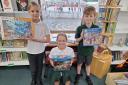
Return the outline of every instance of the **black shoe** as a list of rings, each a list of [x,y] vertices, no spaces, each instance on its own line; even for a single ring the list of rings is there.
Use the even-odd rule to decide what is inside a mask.
[[[86,76],[86,80],[88,85],[93,85],[93,82],[92,82],[90,77],[88,76]]]
[[[36,81],[34,80],[32,80],[31,83],[31,85],[36,85]]]
[[[43,85],[43,84],[42,80],[37,80],[36,85]]]
[[[77,85],[80,79],[81,75],[82,74],[77,74],[75,78],[75,83],[74,81],[75,85]]]

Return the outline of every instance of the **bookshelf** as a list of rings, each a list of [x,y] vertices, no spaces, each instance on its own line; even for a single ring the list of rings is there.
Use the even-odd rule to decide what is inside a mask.
[[[100,6],[99,11],[99,20],[101,20],[100,26],[103,28],[102,32],[104,36],[103,41],[106,45],[107,43],[108,48],[112,51],[113,59],[111,64],[113,65],[118,64],[120,64],[125,61],[123,58],[123,51],[128,51],[128,46],[127,46],[121,43],[125,43],[124,38],[126,38],[127,34],[126,34],[128,30],[127,31],[125,30],[117,31],[116,28],[118,27],[116,27],[118,24],[118,20],[119,20],[118,18],[119,12],[122,7],[122,3],[120,6],[120,2],[123,0],[99,0],[99,5],[100,3],[99,8]],[[120,35],[121,34],[123,35]]]
[[[29,65],[29,64],[28,60],[23,60],[19,61],[12,61],[2,62],[1,61],[0,66],[20,66],[25,65]]]
[[[27,42],[26,40],[18,39],[3,39],[3,33],[4,35],[4,36],[8,34],[10,34],[8,33],[12,31],[2,30],[9,27],[8,25],[8,27],[5,27],[4,21],[3,17],[4,19],[4,17],[11,18],[7,20],[9,21],[12,18],[21,17],[25,18],[29,18],[30,17],[27,11],[27,7],[31,0],[25,0],[25,2],[23,2],[27,4],[24,4],[24,7],[22,5],[20,1],[21,0],[7,0],[9,5],[7,5],[3,2],[5,2],[4,0],[0,0],[0,66],[14,66],[19,65],[17,66],[24,65],[29,65],[26,52],[27,51],[26,44],[27,46]],[[12,21],[11,23],[13,23],[13,19]],[[7,22],[5,23],[9,23],[9,22]],[[12,28],[14,26],[13,24]],[[10,24],[10,28],[11,26]],[[16,34],[15,32],[14,34]],[[21,26],[21,23],[20,24]],[[7,32],[4,32],[5,31]]]
[[[26,47],[22,48],[2,48],[4,47],[0,48],[0,52],[10,52],[23,51],[27,51],[27,48]]]

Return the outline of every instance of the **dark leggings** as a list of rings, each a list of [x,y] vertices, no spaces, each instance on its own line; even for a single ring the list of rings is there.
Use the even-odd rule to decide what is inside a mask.
[[[28,56],[30,67],[31,72],[32,80],[36,80],[37,81],[42,79],[42,73],[43,63],[43,59],[45,54],[44,53],[36,54],[29,54],[28,52]]]

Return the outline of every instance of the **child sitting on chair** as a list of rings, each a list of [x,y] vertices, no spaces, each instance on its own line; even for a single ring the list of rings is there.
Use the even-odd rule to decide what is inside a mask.
[[[63,83],[65,85],[71,85],[71,82],[75,82],[73,81],[73,77],[76,75],[73,76],[73,71],[72,73],[71,67],[73,62],[73,58],[75,57],[73,49],[67,46],[66,47],[67,42],[67,38],[66,34],[62,33],[60,33],[59,35],[58,33],[57,40],[57,47],[52,48],[52,49],[49,56],[50,60],[50,63],[52,66],[53,67],[52,70],[50,77],[51,83],[50,85],[59,85],[59,83]]]

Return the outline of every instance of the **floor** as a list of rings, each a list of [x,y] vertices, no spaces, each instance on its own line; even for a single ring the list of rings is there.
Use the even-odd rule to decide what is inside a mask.
[[[31,78],[30,73],[29,67],[27,66],[20,66],[16,67],[17,66],[13,67],[0,67],[0,85],[30,85]],[[97,77],[93,76],[91,76],[91,77],[93,81],[94,85],[105,85],[104,81],[105,83],[105,77],[102,79],[98,79]],[[78,85],[87,85],[85,79],[85,77],[82,77],[80,80]],[[43,81],[44,81],[44,85],[49,85],[47,79],[44,78]]]

